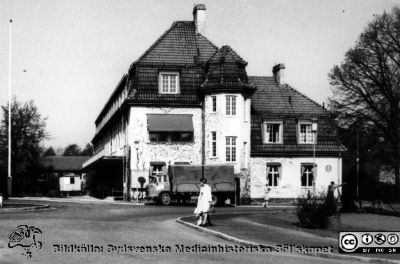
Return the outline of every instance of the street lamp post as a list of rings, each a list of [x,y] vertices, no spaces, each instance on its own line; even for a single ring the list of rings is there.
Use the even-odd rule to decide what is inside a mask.
[[[140,144],[139,140],[135,140],[134,143],[135,148],[136,152],[136,156],[137,168],[136,168],[138,171],[139,167],[139,142]],[[136,197],[137,203],[139,200],[139,192],[138,179],[135,180],[136,189],[137,191],[136,190],[137,195]]]
[[[312,129],[311,129],[313,136],[313,194],[315,195],[316,190],[315,185],[316,167],[316,161],[315,163],[316,155],[316,139],[318,126],[317,122],[313,122],[312,125]]]
[[[7,188],[7,197],[12,194],[12,185],[11,164],[11,117],[12,113],[11,104],[11,62],[12,32],[12,21],[10,18],[10,29],[9,58],[9,76],[8,105],[8,167]]]

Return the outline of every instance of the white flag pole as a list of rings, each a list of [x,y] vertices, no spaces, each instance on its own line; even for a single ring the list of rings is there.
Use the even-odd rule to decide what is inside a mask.
[[[11,60],[11,54],[12,48],[11,50],[12,38],[12,21],[10,18],[10,31],[9,60],[9,81],[8,102],[8,170],[7,189],[8,195],[12,195],[12,184],[11,165],[11,110]]]

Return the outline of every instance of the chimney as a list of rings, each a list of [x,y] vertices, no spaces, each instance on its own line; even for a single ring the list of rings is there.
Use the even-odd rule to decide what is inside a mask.
[[[203,4],[196,4],[193,10],[193,18],[195,25],[196,30],[196,34],[199,33],[203,35],[205,35],[206,10],[206,6]]]
[[[284,76],[285,66],[283,63],[281,63],[274,66],[272,71],[273,73],[274,78],[275,78],[279,85],[281,85],[285,84]]]

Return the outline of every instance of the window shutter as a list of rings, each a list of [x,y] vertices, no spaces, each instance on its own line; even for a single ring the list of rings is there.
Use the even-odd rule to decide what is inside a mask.
[[[317,175],[317,171],[318,167],[316,163],[314,168],[313,166],[313,177],[314,183],[316,181]]]
[[[267,163],[266,170],[266,182],[269,186],[270,184],[269,179],[269,175],[271,168],[272,167],[268,164]]]
[[[266,124],[264,123],[261,124],[262,143],[265,144],[266,142],[266,136],[265,138],[266,130]]]
[[[301,175],[303,175],[305,171],[305,166],[303,165],[301,165]]]
[[[279,165],[278,167],[279,177],[278,178],[280,182],[282,175],[282,166]]]

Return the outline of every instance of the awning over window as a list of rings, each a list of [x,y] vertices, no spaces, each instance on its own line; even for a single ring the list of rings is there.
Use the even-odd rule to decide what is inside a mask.
[[[178,132],[193,132],[193,128],[192,115],[188,114],[147,114],[148,122],[148,127],[150,132],[173,132],[171,131]]]

